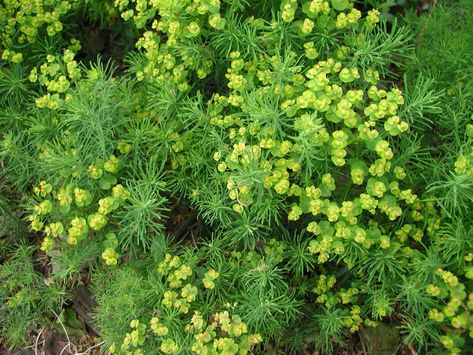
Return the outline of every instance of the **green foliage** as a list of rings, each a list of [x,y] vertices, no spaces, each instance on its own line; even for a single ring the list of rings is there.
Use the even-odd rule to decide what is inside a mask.
[[[150,235],[154,238],[158,237],[164,233],[163,214],[167,209],[166,205],[167,199],[161,196],[160,192],[163,188],[159,183],[158,176],[151,176],[150,180],[134,180],[128,184],[128,190],[130,195],[122,211],[117,213],[117,218],[119,221],[119,236],[124,250],[133,250],[137,247],[145,250],[149,249],[151,242],[149,239]]]
[[[20,244],[11,246],[10,250],[2,257],[6,258],[0,265],[0,294],[2,302],[0,304],[0,316],[2,320],[0,327],[0,340],[12,348],[16,348],[28,341],[31,334],[37,331],[38,327],[48,326],[48,313],[60,309],[66,299],[65,289],[58,283],[52,281],[47,285],[33,266],[32,256],[35,251],[33,247]]]
[[[217,289],[223,287],[221,278],[229,278],[241,277],[241,273],[233,271],[231,276],[207,267],[215,260],[196,259],[195,255],[183,253],[181,257],[167,254],[162,258],[157,268],[154,263],[141,263],[97,275],[96,284],[103,282],[102,286],[96,289],[98,306],[95,317],[110,351],[121,353],[138,348],[146,352],[159,350],[165,353],[192,352],[203,351],[211,340],[225,334],[231,336],[234,340],[223,337],[216,341],[221,350],[237,352],[232,348],[247,349],[261,341],[261,335],[247,335],[248,327],[236,313],[241,308],[236,304],[222,304],[213,298]],[[145,330],[148,326],[140,326],[139,335],[128,329],[140,324],[150,323],[150,329]],[[238,295],[226,295],[230,299]],[[118,302],[112,301],[118,296]],[[208,302],[213,299],[213,304]]]
[[[30,93],[30,85],[27,72],[23,66],[19,64],[11,65],[13,66],[0,68],[0,86],[1,104],[7,106],[14,107],[21,104],[23,102],[28,100]]]
[[[52,328],[56,319],[70,320],[81,333],[84,329],[66,300],[77,284],[91,285],[97,303],[92,316],[103,343],[101,351],[121,354],[164,353],[218,354],[343,352],[349,338],[358,335],[367,348],[349,351],[391,352],[401,342],[426,353],[467,353],[471,347],[473,296],[473,220],[473,100],[472,4],[467,0],[439,2],[422,15],[407,10],[402,17],[389,12],[407,8],[409,1],[300,0],[45,1],[5,1],[0,7],[0,219],[3,226],[0,243],[1,342],[14,349],[30,342],[40,328]],[[18,219],[28,221],[28,239]]]
[[[333,342],[342,343],[342,334],[344,327],[344,323],[343,321],[346,315],[345,310],[338,308],[332,309],[324,309],[321,313],[314,315],[314,319],[317,326],[317,332],[316,345],[324,351],[333,351]]]

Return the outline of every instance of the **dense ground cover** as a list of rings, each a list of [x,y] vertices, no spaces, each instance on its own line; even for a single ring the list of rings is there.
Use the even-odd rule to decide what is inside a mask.
[[[15,351],[25,347],[37,353],[200,354],[353,353],[376,354],[456,354],[473,352],[473,218],[473,5],[472,1],[334,0],[105,0],[4,0],[0,5],[0,219],[0,349]]]

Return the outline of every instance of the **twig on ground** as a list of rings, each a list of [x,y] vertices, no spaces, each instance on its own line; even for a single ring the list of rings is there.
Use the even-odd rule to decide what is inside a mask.
[[[38,355],[38,347],[39,339],[41,336],[41,335],[45,328],[42,328],[36,337],[35,341],[34,348],[35,355]]]
[[[94,345],[95,346],[90,347],[83,352],[75,354],[76,355],[88,355],[91,350],[98,347],[102,346],[105,342],[103,341],[99,343]]]
[[[72,344],[67,331],[64,325],[57,314],[53,311],[52,311],[54,315],[55,315],[61,326],[64,332],[67,339],[68,343],[62,350],[60,354],[61,355],[62,355],[65,349],[68,348],[69,348],[70,351],[75,353],[75,351],[73,351],[72,346],[74,344]]]
[[[418,355],[418,353],[411,344],[408,344],[408,347],[412,354],[414,355]]]
[[[358,331],[358,333],[362,347],[362,349],[363,355],[368,355],[368,354],[365,343],[364,344],[363,336],[360,331],[359,333]]]

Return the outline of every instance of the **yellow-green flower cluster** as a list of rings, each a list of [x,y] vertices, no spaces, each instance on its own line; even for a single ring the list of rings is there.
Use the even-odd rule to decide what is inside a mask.
[[[426,289],[428,294],[441,300],[444,305],[442,309],[432,308],[429,312],[429,318],[446,326],[447,334],[440,337],[440,341],[447,351],[451,354],[460,354],[465,341],[460,335],[467,333],[469,337],[473,338],[473,320],[471,316],[473,309],[473,292],[468,294],[464,283],[460,282],[459,278],[450,271],[442,269],[437,269],[436,273],[440,278],[442,282],[438,284],[429,284]],[[470,263],[473,259],[473,253],[468,253],[464,260]],[[473,278],[473,274],[469,274],[469,267],[465,267],[467,278]]]
[[[363,322],[368,325],[372,325],[372,322],[367,317],[364,321],[361,316],[361,308],[356,304],[358,294],[360,293],[360,289],[356,287],[351,287],[347,289],[342,288],[337,291],[333,291],[336,283],[336,279],[335,275],[320,274],[316,279],[316,284],[312,291],[317,295],[316,302],[323,305],[327,308],[342,307],[349,310],[343,320],[344,324],[348,328],[350,332],[354,332],[358,331]]]
[[[155,336],[160,338],[160,349],[163,354],[172,354],[177,353],[180,349],[174,340],[167,336],[169,331],[167,327],[160,321],[158,317],[153,317],[150,321],[149,329],[147,332],[147,325],[137,319],[130,321],[130,328],[133,329],[130,333],[126,333],[119,350],[118,351],[115,342],[108,349],[109,353],[122,355],[140,355],[145,353],[143,349],[146,340],[150,335],[146,333],[152,332]]]
[[[177,345],[173,339],[169,338],[162,340],[162,342],[160,348],[161,351],[166,354],[171,353],[177,353],[179,349],[178,345]]]
[[[171,157],[170,160],[172,169],[176,169],[180,167],[185,165],[187,160],[186,151],[191,143],[192,133],[191,131],[180,130],[182,131],[168,130],[170,131],[160,133],[165,134],[162,138],[166,140],[168,145],[170,148]]]
[[[54,110],[59,108],[63,100],[67,99],[67,93],[72,83],[80,79],[81,75],[78,62],[74,58],[76,54],[81,48],[80,44],[77,40],[72,39],[69,47],[65,50],[63,55],[47,55],[47,61],[38,68],[33,68],[30,73],[29,78],[30,82],[37,82],[47,90],[46,94],[36,99],[36,105],[41,108],[48,108]]]
[[[116,184],[116,178],[112,175],[103,175],[103,170],[109,173],[117,173],[119,166],[118,159],[113,155],[103,164],[99,163],[89,168],[89,176],[92,180],[99,179],[100,187],[105,190],[110,190],[109,195],[99,198],[93,195],[91,191],[71,184],[54,189],[52,185],[43,180],[34,189],[36,197],[43,200],[32,206],[33,213],[28,217],[32,230],[37,232],[44,231],[45,237],[41,246],[41,250],[48,252],[55,248],[65,244],[75,245],[84,240],[89,236],[96,235],[108,225],[109,217],[130,197],[130,192],[120,184]],[[107,265],[117,265],[119,255],[116,251],[118,244],[115,233],[106,233],[104,237],[104,250],[102,257]]]
[[[159,316],[152,317],[149,323],[149,329],[145,323],[135,319],[130,322],[131,331],[126,333],[119,350],[114,342],[108,349],[110,354],[128,355],[143,354],[146,347],[146,341],[154,337],[158,339],[160,344],[159,349],[163,354],[188,353],[224,355],[249,354],[252,347],[261,342],[263,338],[258,334],[248,334],[248,328],[238,315],[230,315],[228,311],[213,314],[207,322],[198,311],[195,311],[191,319],[186,320],[186,326],[182,329],[174,330],[187,333],[183,338],[187,337],[189,333],[193,335],[194,340],[189,343],[179,344],[175,341],[169,328]]]
[[[361,18],[361,13],[358,9],[352,8],[350,12],[342,12],[337,15],[336,24],[337,29],[351,28],[352,27],[356,25]]]
[[[373,10],[368,11],[366,18],[366,25],[370,28],[374,27],[378,22],[379,24],[379,19],[380,13],[377,9],[373,9]]]
[[[230,68],[227,69],[227,73],[225,76],[228,80],[227,86],[231,89],[235,91],[243,91],[246,87],[247,81],[243,75],[238,73],[243,69],[245,65],[245,61],[240,58],[240,52],[233,52],[229,54],[231,59],[232,59],[231,63]]]
[[[205,288],[207,289],[211,289],[215,288],[215,286],[214,281],[219,277],[219,273],[213,269],[211,269],[206,272],[202,281]]]
[[[361,18],[361,12],[353,7],[353,0],[313,0],[303,1],[301,9],[303,14],[308,17],[300,21],[296,15],[299,7],[299,2],[296,0],[283,0],[280,7],[281,17],[285,22],[301,22],[300,26],[302,34],[306,35],[310,33],[315,25],[313,19],[322,18],[326,21],[331,21],[336,29],[348,29],[356,26]],[[373,28],[379,21],[380,12],[376,10],[370,10],[367,14],[363,24],[369,28]],[[332,13],[336,16],[329,17]]]
[[[454,164],[454,169],[456,174],[461,175],[468,175],[473,176],[473,145],[470,150],[464,153],[460,154]]]
[[[320,264],[325,262],[334,254],[343,255],[346,240],[353,240],[367,248],[376,245],[384,249],[391,247],[390,238],[375,226],[367,228],[364,216],[385,215],[392,221],[399,220],[405,205],[413,205],[418,197],[409,189],[402,190],[401,184],[406,175],[403,167],[393,165],[394,151],[387,138],[401,134],[408,129],[408,124],[396,115],[404,101],[401,91],[394,87],[389,90],[378,88],[379,73],[374,70],[362,71],[356,67],[345,67],[335,57],[316,62],[305,71],[295,65],[289,69],[290,75],[280,78],[275,68],[282,65],[277,56],[244,61],[238,52],[233,52],[227,74],[229,94],[225,96],[217,94],[210,100],[211,124],[226,129],[228,149],[215,152],[216,169],[226,178],[229,199],[233,201],[233,210],[241,214],[253,204],[261,194],[273,194],[292,199],[288,212],[288,220],[297,221],[305,214],[311,213],[315,220],[306,229],[318,237],[310,245],[310,251],[317,254]],[[301,172],[307,171],[311,159],[327,160],[343,175],[346,171],[353,184],[360,186],[341,200],[339,194],[347,182],[338,187],[337,178],[328,172],[317,171],[319,179],[315,185],[300,181]],[[264,104],[264,97],[278,94],[279,112],[271,111],[271,119],[259,120],[252,94]],[[289,22],[298,6],[296,1],[285,1],[281,6]],[[347,23],[359,17],[347,0]],[[324,14],[325,10],[314,5],[313,19]],[[293,119],[280,125],[278,119],[285,121],[283,116]],[[419,240],[422,236],[416,231],[413,240]],[[310,22],[300,24],[308,31]],[[362,151],[369,152],[372,158],[368,158]],[[304,6],[303,11],[312,11]],[[289,135],[287,129],[296,134]]]
[[[424,234],[423,230],[419,228],[412,224],[405,224],[395,232],[396,237],[398,238],[400,242],[404,244],[408,239],[409,237],[418,242],[419,242],[423,239]]]
[[[104,248],[104,252],[102,254],[102,259],[105,261],[106,265],[117,265],[118,261],[119,255],[116,251],[116,249],[118,246],[118,241],[115,233],[111,232],[110,232],[106,234],[105,239],[103,243]]]
[[[181,262],[179,256],[173,256],[167,253],[164,260],[159,264],[157,269],[159,274],[166,276],[166,284],[171,289],[164,292],[163,299],[161,303],[164,307],[177,309],[180,313],[184,314],[188,313],[192,303],[196,299],[198,292],[198,288],[187,281],[193,274],[192,268],[187,264]]]
[[[79,6],[79,0],[4,0],[0,5],[0,42],[1,58],[9,62],[18,63],[24,59],[21,51],[17,51],[13,48],[25,47],[25,43],[32,43],[36,41],[39,33],[45,30],[48,36],[52,37],[63,30],[61,18]]]
[[[146,337],[146,324],[142,323],[137,319],[135,319],[130,322],[131,331],[126,334],[122,344],[121,345],[119,350],[117,351],[115,343],[110,346],[108,350],[110,354],[143,355],[144,353],[142,347],[145,341]]]
[[[208,49],[202,44],[192,43],[193,49],[189,51],[188,42],[201,34],[202,30],[212,31],[224,29],[225,20],[220,13],[220,0],[190,0],[172,1],[138,0],[133,3],[127,0],[115,0],[114,6],[121,12],[121,16],[124,20],[133,22],[137,28],[145,28],[143,35],[136,43],[136,47],[143,50],[147,59],[145,67],[136,73],[139,80],[149,77],[159,80],[173,82],[179,91],[185,91],[189,88],[188,79],[189,70],[194,71],[199,78],[203,79],[211,72],[212,63]],[[197,56],[195,49],[199,52]]]
[[[44,180],[43,180],[41,181],[40,181],[39,185],[34,187],[34,193],[37,195],[44,197],[52,191],[52,185],[48,183]]]
[[[228,311],[224,311],[219,313],[214,314],[210,321],[206,324],[200,314],[196,312],[192,318],[191,322],[187,328],[188,331],[194,333],[195,341],[191,349],[193,353],[200,354],[248,354],[253,346],[261,342],[263,338],[258,334],[248,334],[248,328],[238,315],[230,315]]]
[[[196,302],[198,297],[210,291],[215,287],[214,283],[220,276],[216,270],[208,268],[201,280],[204,286],[199,290],[197,284],[193,285],[195,274],[190,266],[181,256],[166,254],[157,267],[158,274],[162,276],[164,290],[160,304],[149,322],[149,327],[139,320],[133,320],[130,327],[134,330],[126,334],[119,350],[114,342],[108,350],[113,354],[133,354],[137,351],[147,352],[147,340],[152,340],[152,348],[155,352],[157,343],[160,353],[168,354],[181,353],[212,354],[249,354],[252,347],[262,341],[260,334],[248,334],[248,327],[238,315],[224,311],[212,314],[203,315],[198,309],[200,302]],[[227,303],[224,307],[234,310],[236,305]],[[254,257],[258,257],[258,253],[253,253]]]
[[[155,334],[158,336],[163,337],[167,335],[169,331],[167,327],[160,322],[158,317],[153,317],[150,322],[150,328],[153,332]]]

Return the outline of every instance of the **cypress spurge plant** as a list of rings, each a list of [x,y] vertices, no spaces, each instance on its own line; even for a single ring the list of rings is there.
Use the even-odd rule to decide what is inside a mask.
[[[49,312],[63,306],[64,290],[90,280],[98,303],[93,315],[106,351],[121,354],[161,353],[242,354],[277,351],[336,353],[355,332],[389,322],[407,345],[428,352],[469,352],[471,329],[472,227],[470,215],[473,195],[471,92],[468,81],[471,53],[457,41],[441,41],[449,25],[458,18],[457,32],[467,28],[469,3],[463,1],[422,18],[416,26],[406,15],[409,27],[392,18],[388,24],[377,9],[359,9],[353,0],[316,0],[248,1],[244,0],[86,1],[8,1],[0,7],[0,174],[2,211],[21,214],[29,223],[29,244],[6,248],[0,266],[6,302],[0,310],[10,321],[0,329],[1,339],[13,348],[27,342],[28,327],[47,324]],[[86,57],[95,51],[72,37],[85,24],[98,33],[106,26],[123,30],[123,39],[111,45],[127,49],[131,38],[136,48],[112,63]],[[31,256],[39,256],[46,266],[40,275]],[[452,57],[454,43],[463,55],[460,66]],[[49,285],[39,282],[44,275]]]

